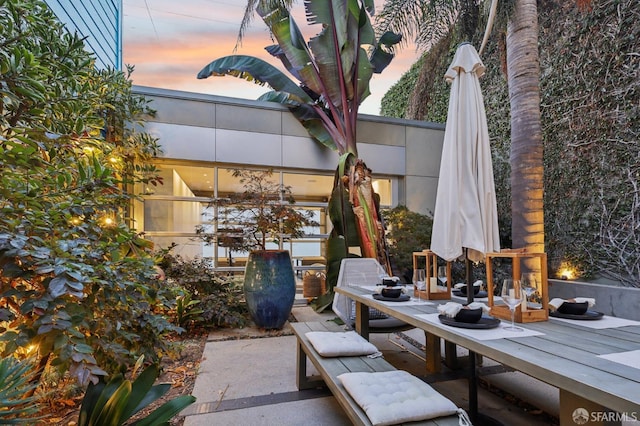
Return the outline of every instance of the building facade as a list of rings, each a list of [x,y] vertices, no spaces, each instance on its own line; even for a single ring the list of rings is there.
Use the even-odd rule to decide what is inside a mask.
[[[155,162],[163,178],[164,186],[150,188],[138,187],[133,190],[142,197],[132,205],[133,226],[161,249],[177,243],[174,253],[189,257],[199,256],[211,259],[218,269],[241,270],[245,253],[232,253],[229,248],[205,243],[198,239],[195,230],[199,226],[216,235],[221,221],[219,203],[227,194],[241,190],[240,186],[232,177],[232,171],[237,168],[272,169],[279,182],[292,188],[297,207],[311,211],[319,225],[305,230],[306,237],[279,246],[289,249],[298,266],[323,261],[324,245],[331,226],[326,211],[338,158],[336,153],[316,144],[286,108],[277,104],[146,87],[134,87],[134,92],[151,100],[157,115],[150,119],[144,130],[158,138],[163,153]],[[444,129],[444,125],[422,122],[360,115],[357,130],[359,155],[374,172],[374,188],[381,197],[381,206],[389,208],[403,204],[413,211],[430,214],[434,207]],[[47,4],[72,33],[76,31],[85,37],[86,48],[96,54],[98,68],[112,67],[122,69],[122,0],[46,0]]]
[[[84,42],[87,49],[96,54],[96,65],[100,70],[110,67],[118,70],[122,70],[122,0],[44,0],[60,21],[64,23],[71,34],[76,32],[86,38]]]
[[[242,267],[232,259],[243,259],[247,253],[231,253],[224,247],[208,246],[195,238],[195,226],[208,226],[214,234],[220,219],[215,202],[240,188],[230,175],[234,168],[273,169],[279,182],[292,188],[298,207],[313,211],[320,226],[305,230],[308,237],[287,243],[294,258],[302,262],[309,259],[321,260],[324,242],[331,229],[326,211],[338,158],[336,153],[314,142],[290,112],[279,104],[136,86],[134,92],[149,99],[157,114],[146,123],[144,130],[158,138],[163,153],[156,163],[164,179],[162,187],[136,188],[143,196],[134,209],[135,226],[161,248],[177,242],[176,253],[189,257],[195,256],[210,257],[218,267]],[[375,187],[380,196],[382,207],[406,206],[413,211],[429,213],[434,209],[444,129],[442,124],[360,115],[357,130],[359,155],[373,171]]]

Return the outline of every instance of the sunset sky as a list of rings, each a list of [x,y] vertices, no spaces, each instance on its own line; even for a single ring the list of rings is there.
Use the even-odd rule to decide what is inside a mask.
[[[212,77],[199,81],[195,76],[206,64],[219,57],[236,53],[256,56],[283,69],[279,61],[275,60],[263,48],[272,43],[268,31],[259,16],[255,16],[252,24],[237,52],[233,51],[247,0],[123,0],[124,15],[123,26],[123,49],[124,63],[134,65],[135,70],[132,76],[133,83],[137,85],[171,89],[248,99],[255,99],[269,89],[234,77]],[[413,47],[404,47],[383,74],[374,74],[371,83],[371,94],[360,107],[360,113],[379,115],[380,101],[387,90],[407,71],[418,56]],[[306,35],[315,35],[319,30],[318,26],[306,27],[303,3],[299,0],[294,6],[293,13],[298,24]]]

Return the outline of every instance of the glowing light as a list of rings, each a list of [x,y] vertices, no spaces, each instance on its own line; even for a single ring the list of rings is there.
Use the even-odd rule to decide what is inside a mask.
[[[115,215],[114,213],[107,213],[102,217],[101,221],[102,225],[106,227],[114,226],[116,224]]]
[[[561,266],[558,270],[558,276],[563,280],[573,280],[578,277],[576,276],[578,275],[576,269],[572,266],[568,264],[565,261]]]

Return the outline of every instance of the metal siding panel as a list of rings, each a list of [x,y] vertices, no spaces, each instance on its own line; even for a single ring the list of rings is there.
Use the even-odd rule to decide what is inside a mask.
[[[363,159],[369,168],[371,168],[375,175],[376,173],[392,175],[405,175],[406,171],[405,154],[405,148],[398,146],[377,145],[360,143],[358,146],[358,151],[359,157]]]
[[[289,168],[300,168],[314,170],[327,170],[331,171],[335,170],[338,160],[338,156],[336,152],[322,146],[308,137],[289,136],[283,135],[283,166]]]
[[[435,204],[438,178],[434,178],[418,176],[406,176],[405,180],[406,196],[406,206],[410,211],[419,212],[432,215],[435,208]]]
[[[247,164],[277,167],[282,166],[282,136],[279,134],[258,133],[220,129],[216,129],[216,161],[228,163]]]
[[[393,124],[368,121],[357,121],[357,143],[366,143],[390,145],[404,146],[405,138],[405,126]]]
[[[309,135],[307,131],[300,122],[296,119],[294,115],[288,111],[284,112],[283,110],[282,117],[282,133],[285,135],[297,136],[304,137],[308,137]]]
[[[282,111],[270,110],[225,104],[216,104],[216,120],[215,124],[217,128],[235,130],[264,133],[276,134],[280,135],[282,131]]]
[[[147,122],[144,128],[146,132],[159,139],[159,143],[163,151],[161,157],[166,158],[205,161],[215,161],[216,143],[216,136],[215,129],[182,125],[151,122]]]
[[[406,170],[407,175],[439,177],[440,164],[444,134],[442,131],[432,129],[407,127],[406,158],[407,165]]]
[[[214,127],[216,110],[215,105],[211,103],[197,102],[187,99],[168,98],[150,95],[145,95],[145,98],[152,101],[150,107],[156,111],[155,117],[150,118],[149,121],[190,125],[202,127]]]

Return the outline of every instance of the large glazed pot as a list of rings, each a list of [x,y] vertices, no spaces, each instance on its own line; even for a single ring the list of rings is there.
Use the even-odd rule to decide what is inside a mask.
[[[250,315],[258,327],[269,329],[281,329],[291,313],[296,290],[294,273],[289,252],[280,250],[261,250],[251,252],[246,265],[244,279],[244,293]]]

